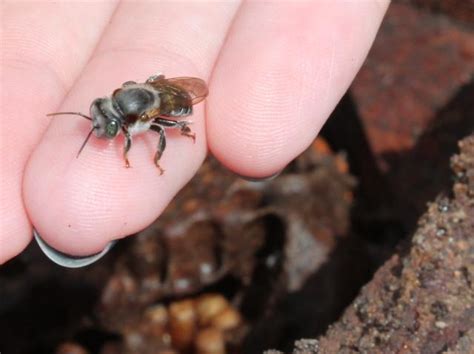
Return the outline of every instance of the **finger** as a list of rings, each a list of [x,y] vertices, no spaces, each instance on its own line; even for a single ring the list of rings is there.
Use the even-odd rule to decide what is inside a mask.
[[[82,255],[93,253],[103,248],[108,241],[134,233],[149,225],[165,207],[176,193],[193,175],[204,159],[207,150],[204,129],[203,104],[199,104],[191,118],[195,122],[191,127],[196,134],[196,142],[167,130],[167,146],[160,163],[166,172],[161,176],[152,161],[158,140],[158,134],[151,132],[134,137],[129,156],[132,167],[126,170],[122,157],[123,137],[108,142],[93,137],[77,160],[76,154],[90,127],[90,122],[79,117],[56,117],[30,160],[25,178],[24,189],[26,206],[33,223],[45,240],[54,247],[69,254]],[[143,82],[148,76],[161,72],[168,77],[179,76],[195,76],[207,79],[238,4],[230,2],[207,4],[197,3],[147,2],[123,3],[118,8],[101,42],[82,75],[59,110],[87,112],[90,102],[97,97],[108,95],[125,81],[132,80]]]
[[[33,5],[29,3],[2,3],[2,48],[1,83],[2,87],[0,109],[2,113],[0,135],[0,150],[2,154],[0,166],[0,254],[0,264],[19,253],[33,237],[21,196],[21,186],[25,164],[32,150],[39,140],[49,121],[45,115],[48,109],[58,105],[63,96],[69,89],[93,50],[103,29],[103,25],[112,14],[115,6],[113,2],[103,2],[96,4],[80,2],[66,7],[56,3],[39,2]]]
[[[215,68],[211,82],[212,88],[208,101],[207,133],[211,152],[226,166],[241,175],[252,177],[266,177],[278,172],[307,147],[315,137],[356,74],[367,54],[389,1],[312,1],[308,2],[279,2],[270,4],[262,2],[246,2],[241,8],[234,22]]]

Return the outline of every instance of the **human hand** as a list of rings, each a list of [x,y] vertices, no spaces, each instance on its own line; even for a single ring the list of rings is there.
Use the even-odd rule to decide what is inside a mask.
[[[387,0],[354,2],[336,1],[284,2],[155,2],[3,3],[2,68],[1,173],[0,264],[21,252],[31,240],[32,223],[49,245],[69,254],[86,255],[99,251],[111,240],[135,233],[149,225],[197,170],[206,156],[207,148],[228,168],[240,175],[261,178],[277,173],[310,144],[349,85],[366,56],[388,4]],[[76,154],[90,127],[90,122],[73,116],[45,117],[47,113],[59,111],[79,111],[87,113],[92,99],[110,94],[126,80],[142,82],[159,71],[168,77],[193,76],[207,80],[210,93],[205,105],[197,105],[192,117],[196,143],[172,133],[168,134],[167,147],[159,164],[167,171],[161,177],[152,161],[158,137],[152,132],[135,137],[129,156],[132,168],[125,169],[122,158],[123,137],[108,141],[92,138],[78,159]]]

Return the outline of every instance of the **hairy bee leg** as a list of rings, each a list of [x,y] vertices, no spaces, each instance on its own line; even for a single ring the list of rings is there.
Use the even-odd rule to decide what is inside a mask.
[[[132,141],[130,133],[124,128],[122,128],[123,134],[124,132],[125,139],[124,143],[123,156],[125,163],[126,168],[130,168],[130,163],[127,156],[129,151],[131,147]]]
[[[154,157],[154,161],[156,166],[159,170],[161,176],[164,172],[164,171],[159,164],[159,161],[166,147],[166,141],[165,132],[164,128],[157,124],[153,124],[150,129],[154,130],[155,131],[159,134],[159,139],[157,147],[157,150]]]
[[[196,135],[191,130],[188,125],[192,123],[188,121],[177,121],[169,119],[163,118],[156,118],[154,122],[161,125],[162,126],[172,128],[179,128],[181,131],[181,135],[189,137],[192,139],[194,144],[196,140]]]

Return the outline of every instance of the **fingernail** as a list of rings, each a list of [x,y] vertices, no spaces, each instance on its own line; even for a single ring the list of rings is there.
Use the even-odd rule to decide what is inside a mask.
[[[109,251],[117,241],[113,241],[109,242],[105,248],[100,252],[92,255],[86,256],[74,256],[66,254],[55,249],[45,242],[41,237],[37,231],[33,227],[33,235],[41,250],[50,260],[59,265],[68,268],[79,268],[87,266],[93,264],[109,252]]]
[[[278,177],[282,172],[282,170],[279,171],[269,176],[265,177],[255,177],[243,176],[238,174],[236,175],[243,179],[250,182],[260,182],[269,181],[274,179]]]

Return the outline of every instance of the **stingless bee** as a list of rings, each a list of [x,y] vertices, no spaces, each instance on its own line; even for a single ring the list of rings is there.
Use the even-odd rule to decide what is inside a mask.
[[[114,139],[121,130],[125,138],[123,156],[126,167],[131,167],[127,155],[131,147],[132,141],[132,136],[151,130],[156,131],[159,135],[159,139],[156,152],[153,160],[162,175],[164,171],[159,165],[159,161],[166,146],[165,128],[179,128],[182,135],[189,137],[195,141],[195,135],[188,126],[192,121],[179,120],[192,114],[194,105],[204,100],[208,94],[208,89],[206,83],[198,78],[189,77],[167,78],[163,75],[155,75],[147,79],[145,83],[137,83],[133,81],[126,81],[121,88],[115,90],[111,97],[98,98],[93,101],[90,107],[90,116],[77,112],[59,112],[48,114],[48,116],[61,115],[78,115],[92,121],[92,127],[80,149],[77,156],[81,153],[93,132],[98,138]]]

